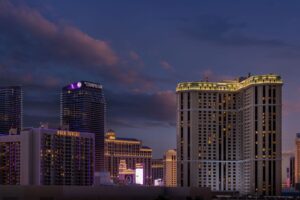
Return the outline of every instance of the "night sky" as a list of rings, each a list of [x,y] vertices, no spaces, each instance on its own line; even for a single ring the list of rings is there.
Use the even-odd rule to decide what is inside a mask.
[[[213,81],[245,76],[249,73],[256,74],[277,73],[284,79],[283,132],[283,150],[293,150],[295,133],[300,131],[300,2],[296,1],[237,1],[223,0],[217,1],[147,0],[121,0],[117,1],[107,0],[44,0],[16,1],[0,0],[0,85],[22,85],[24,90],[24,125],[38,127],[40,122],[48,122],[53,126],[59,126],[59,105],[61,88],[69,83],[81,80],[97,82],[103,85],[107,103],[107,129],[114,129],[118,136],[142,139],[144,144],[154,148],[154,158],[162,157],[163,151],[176,146],[176,111],[175,88],[177,83],[183,81],[201,81],[206,77]]]

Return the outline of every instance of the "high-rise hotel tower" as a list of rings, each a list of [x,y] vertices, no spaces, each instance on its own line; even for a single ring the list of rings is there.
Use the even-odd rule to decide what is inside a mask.
[[[172,149],[165,152],[164,157],[164,185],[168,187],[176,187],[177,185],[177,151]]]
[[[95,83],[84,81],[80,81],[66,86],[62,89],[61,100],[61,123],[62,127],[67,127],[71,131],[87,132],[95,134],[95,172],[100,172],[104,171],[104,145],[105,123],[105,109],[106,105],[103,93],[102,85]]]
[[[191,82],[179,83],[176,89],[177,93],[177,141],[178,163],[178,186],[210,187],[214,191],[238,191],[243,194],[279,195],[281,190],[281,140],[282,92],[281,90],[283,82],[280,76],[269,74],[270,75],[250,76],[235,80],[220,82]]]
[[[8,135],[11,129],[15,129],[17,134],[20,134],[21,128],[22,130],[23,118],[23,95],[22,88],[19,86],[10,86],[8,87],[0,87],[0,134],[4,134]]]
[[[295,139],[296,146],[296,150],[295,165],[295,183],[300,183],[300,133],[297,133],[296,136],[296,141]]]

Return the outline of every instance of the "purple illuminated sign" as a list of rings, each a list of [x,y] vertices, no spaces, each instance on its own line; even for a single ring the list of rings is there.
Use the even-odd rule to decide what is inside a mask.
[[[80,82],[76,82],[78,83],[73,83],[69,85],[69,89],[74,90],[74,89],[78,89],[82,87],[82,83]]]

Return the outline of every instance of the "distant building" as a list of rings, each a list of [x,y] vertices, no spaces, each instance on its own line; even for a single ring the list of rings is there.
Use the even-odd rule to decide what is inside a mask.
[[[170,187],[176,187],[177,185],[177,155],[176,150],[167,150],[164,156],[164,176],[163,181],[165,186]]]
[[[293,188],[295,188],[295,156],[292,156],[290,159],[290,186]]]
[[[152,159],[152,165],[151,163],[152,173],[152,177],[153,183],[155,186],[155,181],[161,185],[163,184],[164,170],[164,164],[163,159]]]
[[[285,191],[286,190],[292,187],[291,185],[292,183],[291,171],[294,169],[291,169],[291,158],[294,157],[294,153],[292,152],[283,152],[282,155],[282,187]]]
[[[16,134],[20,134],[23,124],[23,92],[21,87],[19,86],[11,86],[9,87],[0,87],[0,134],[8,134],[11,129],[15,129],[16,130]]]
[[[29,128],[22,131],[20,135],[4,135],[0,136],[0,185],[92,185],[94,180],[94,134],[90,133],[76,132],[70,131],[39,128]]]
[[[144,185],[152,185],[151,165],[152,153],[152,149],[146,146],[142,146],[142,142],[140,140],[128,138],[118,138],[114,132],[111,130],[106,133],[105,140],[105,165],[106,169],[110,174],[111,178],[113,179],[115,183],[118,183],[119,167],[121,160],[126,162],[127,169],[136,170],[136,164],[140,163],[143,164],[143,168],[144,172],[143,175]]]
[[[20,185],[21,181],[21,142],[20,135],[0,135],[0,185]]]
[[[272,74],[262,75],[243,77],[236,80],[232,80],[220,82],[209,82],[207,81],[179,83],[176,88],[177,96],[177,127],[178,185],[188,187],[208,187],[215,191],[235,191],[244,194],[271,195],[280,195],[281,191],[281,163],[282,119],[282,86],[283,82],[280,76]]]
[[[95,135],[95,167],[96,172],[104,172],[104,146],[105,124],[105,113],[106,105],[104,97],[102,85],[95,83],[84,81],[80,81],[66,86],[62,89],[61,100],[61,123],[62,127],[68,127],[70,131],[74,131],[94,133]]]
[[[300,133],[297,133],[296,136],[296,141],[295,139],[296,145],[295,166],[296,173],[295,174],[295,181],[296,183],[300,183]]]
[[[128,185],[136,184],[135,183],[135,170],[131,169],[128,169],[126,162],[126,160],[120,160],[119,168],[118,177],[119,184]]]

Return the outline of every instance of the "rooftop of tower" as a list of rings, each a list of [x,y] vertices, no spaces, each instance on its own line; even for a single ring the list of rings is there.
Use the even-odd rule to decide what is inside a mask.
[[[197,91],[201,90],[214,91],[236,91],[249,86],[251,85],[264,84],[283,84],[283,82],[280,76],[278,75],[272,74],[269,74],[265,75],[257,75],[246,77],[248,78],[241,77],[235,80],[229,80],[218,82],[210,82],[206,81],[194,82],[183,82],[178,84],[176,88],[176,92],[185,91]]]
[[[79,82],[75,82],[68,85],[64,87],[63,86],[63,90],[76,90],[82,88],[88,88],[101,89],[104,87],[101,84],[93,82],[87,81],[77,81]]]

